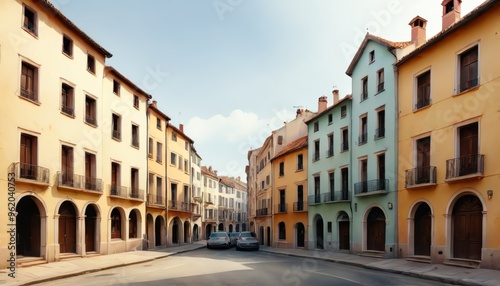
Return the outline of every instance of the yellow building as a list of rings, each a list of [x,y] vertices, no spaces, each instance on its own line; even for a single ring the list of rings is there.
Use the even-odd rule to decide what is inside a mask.
[[[274,180],[273,196],[274,200],[273,217],[273,226],[274,232],[273,243],[273,247],[288,248],[294,248],[305,247],[308,220],[307,203],[307,136],[304,136],[284,146],[278,154],[271,160]]]
[[[156,107],[158,102],[154,101],[149,105],[148,112],[148,183],[147,206],[146,231],[148,242],[148,248],[152,248],[166,246],[166,184],[167,178],[166,173],[167,169],[164,160],[166,153],[166,132],[165,130],[170,118]]]
[[[443,30],[396,63],[399,78],[398,85],[399,116],[398,221],[399,252],[401,256],[436,263],[446,263],[477,267],[500,269],[500,241],[498,237],[500,211],[497,206],[500,169],[497,159],[500,155],[497,141],[498,111],[500,107],[500,67],[498,63],[498,48],[500,44],[500,0],[488,0],[460,19],[460,0],[445,0],[442,4],[442,24]],[[416,33],[425,33],[425,20],[421,19],[415,23]]]
[[[190,146],[194,143],[184,132],[182,123],[178,128],[169,123],[166,128],[166,140],[167,144],[166,151],[166,162],[163,163],[167,165],[167,241],[167,245],[191,243],[192,225],[191,219],[192,215],[191,202],[190,156]]]
[[[273,148],[273,135],[270,135],[265,141],[261,147],[256,158],[256,178],[257,186],[255,196],[255,206],[256,206],[254,219],[254,223],[257,236],[262,245],[271,246],[272,234],[272,170],[271,159],[274,155]]]

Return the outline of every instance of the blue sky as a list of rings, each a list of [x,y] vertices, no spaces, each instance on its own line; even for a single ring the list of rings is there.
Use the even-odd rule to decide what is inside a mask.
[[[293,118],[298,106],[316,112],[318,97],[327,94],[330,106],[334,86],[340,90],[341,97],[351,92],[351,81],[345,72],[353,56],[367,31],[392,41],[410,41],[409,20],[418,15],[428,20],[427,39],[441,30],[441,0],[422,0],[418,1],[396,0],[349,1],[331,0],[91,0],[51,0],[54,5],[88,35],[114,55],[106,62],[153,96],[161,110],[172,118],[171,123],[175,125],[184,124],[185,133],[195,141],[195,147],[202,158],[202,164],[217,169],[219,175],[240,176],[244,180],[249,148],[258,148],[272,131]],[[483,0],[463,0],[462,5],[462,17],[484,1]]]

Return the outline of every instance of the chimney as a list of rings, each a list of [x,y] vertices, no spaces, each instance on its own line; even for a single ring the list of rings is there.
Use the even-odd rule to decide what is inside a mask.
[[[151,105],[156,108],[157,106],[157,101],[155,100],[153,100]]]
[[[183,124],[179,124],[179,130],[182,132],[180,133],[184,133],[183,130]]]
[[[300,109],[297,109],[296,113],[296,117],[298,117],[302,114],[304,110],[299,108]]]
[[[334,105],[338,103],[339,99],[339,91],[338,89],[334,89],[332,92],[333,96],[333,103]]]
[[[409,24],[411,27],[411,41],[414,42],[416,47],[426,42],[426,28],[427,20],[419,16],[417,16],[411,20]]]
[[[461,0],[444,0],[441,5],[442,5],[442,30],[446,29],[460,19],[461,11]]]
[[[323,112],[325,109],[326,111],[327,105],[327,97],[325,96],[321,96],[320,98],[319,96],[318,107],[318,113]]]

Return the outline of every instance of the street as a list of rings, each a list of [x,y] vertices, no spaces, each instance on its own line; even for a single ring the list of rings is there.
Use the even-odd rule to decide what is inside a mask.
[[[229,249],[212,250],[204,249],[184,253],[166,258],[144,263],[110,269],[73,277],[43,283],[38,285],[317,285],[446,285],[442,283],[412,277],[384,272],[308,258],[304,258],[280,255],[259,251],[237,251],[233,248]]]

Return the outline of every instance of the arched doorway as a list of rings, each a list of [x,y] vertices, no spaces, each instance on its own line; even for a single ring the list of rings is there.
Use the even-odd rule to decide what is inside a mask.
[[[481,201],[474,195],[465,195],[457,200],[453,208],[453,257],[458,258],[476,260],[481,260],[482,238],[482,215],[483,207]]]
[[[342,211],[339,215],[337,219],[338,223],[338,232],[339,238],[338,236],[339,244],[339,250],[349,250],[350,248],[350,222],[349,217],[346,212]]]
[[[182,227],[180,219],[178,217],[174,217],[176,218],[173,218],[171,223],[172,227],[172,244],[180,244],[181,239],[180,241],[181,227]]]
[[[75,208],[70,201],[66,201],[60,206],[58,214],[59,214],[58,231],[59,234],[58,239],[60,249],[60,253],[76,253],[76,213]]]
[[[28,256],[39,257],[41,253],[40,249],[41,241],[41,218],[40,211],[32,196],[25,196],[17,204],[16,209],[17,213],[16,220],[16,229],[17,233],[16,246],[16,252],[18,256]]]
[[[421,203],[417,208],[415,212],[414,221],[414,255],[430,256],[431,248],[431,231],[432,233],[431,209],[427,203]]]
[[[199,239],[199,228],[197,224],[194,224],[193,229],[193,241],[198,241]]]
[[[385,219],[385,215],[381,209],[377,207],[373,207],[370,211],[368,215],[367,222],[367,234],[366,238],[367,242],[367,250],[385,251],[385,236],[386,230],[385,228],[386,224]]]
[[[155,222],[151,213],[148,213],[146,216],[146,234],[148,242],[148,249],[153,247],[154,246],[156,242],[154,241],[155,235]]]
[[[98,221],[98,214],[95,205],[87,205],[85,213],[85,252],[96,252],[96,246],[99,245],[99,238],[97,234],[98,226],[97,219]]]
[[[264,227],[262,226],[260,227],[259,228],[259,237],[261,245],[264,245]]]
[[[206,240],[208,240],[212,232],[212,225],[209,224],[207,225],[206,226],[205,234]]]
[[[233,226],[231,223],[229,226],[229,231],[230,233],[233,232]]]
[[[189,221],[185,221],[184,224],[184,243],[190,243],[190,223]]]
[[[318,215],[316,218],[315,228],[316,240],[316,246],[314,246],[318,249],[323,249],[324,247],[324,226],[322,217]]]
[[[155,220],[155,232],[154,230],[155,236],[155,246],[160,246],[162,245],[163,229],[163,217],[161,216],[157,216]]]
[[[224,231],[224,227],[223,223],[220,223],[218,226],[218,230],[220,231]]]
[[[296,247],[304,247],[305,245],[305,228],[303,224],[301,223],[297,223],[296,226]]]

